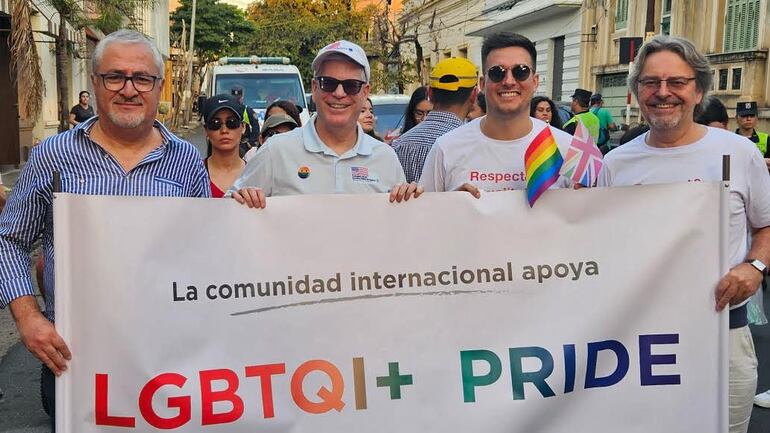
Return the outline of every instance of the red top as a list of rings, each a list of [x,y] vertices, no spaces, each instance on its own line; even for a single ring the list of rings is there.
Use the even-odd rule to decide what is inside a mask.
[[[225,192],[219,189],[210,178],[210,184],[211,194],[212,198],[223,198],[225,193]]]
[[[223,198],[225,193],[225,192],[218,188],[218,187],[209,176],[211,193],[212,198]],[[208,172],[209,171],[208,164],[208,158],[204,159],[204,164],[207,171]]]

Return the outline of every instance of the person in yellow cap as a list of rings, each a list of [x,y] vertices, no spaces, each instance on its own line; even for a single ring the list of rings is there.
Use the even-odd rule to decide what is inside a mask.
[[[399,137],[392,144],[397,154],[405,173],[407,182],[417,182],[420,178],[425,160],[436,139],[448,132],[463,125],[464,120],[473,107],[478,91],[478,68],[468,59],[454,57],[440,61],[431,71],[430,82],[427,92],[429,100],[433,103],[433,109],[422,122]]]
[[[736,121],[739,127],[735,132],[751,140],[759,149],[765,159],[766,165],[770,170],[770,152],[768,149],[768,133],[761,132],[757,132],[755,128],[758,118],[757,102],[751,101],[749,102],[738,102],[736,109]]]

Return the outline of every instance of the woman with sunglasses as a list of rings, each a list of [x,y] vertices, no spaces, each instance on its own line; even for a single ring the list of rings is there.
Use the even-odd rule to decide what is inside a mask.
[[[413,92],[409,102],[405,111],[404,119],[404,126],[402,127],[401,134],[405,133],[424,120],[427,115],[433,108],[433,104],[428,100],[427,93],[427,87],[423,86],[418,88]]]
[[[550,99],[544,96],[537,96],[532,99],[530,105],[530,116],[541,120],[559,129],[562,129],[562,122],[557,108],[554,102]]]
[[[217,95],[210,98],[205,102],[204,111],[205,130],[209,146],[209,156],[204,160],[205,166],[209,174],[211,193],[213,198],[222,198],[224,194],[240,175],[246,164],[239,154],[239,145],[246,128],[241,117],[244,110],[244,106],[227,95]]]

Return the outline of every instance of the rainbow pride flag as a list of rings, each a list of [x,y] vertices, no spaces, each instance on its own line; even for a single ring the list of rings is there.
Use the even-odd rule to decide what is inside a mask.
[[[527,179],[527,196],[530,207],[534,206],[534,204],[541,195],[546,190],[558,180],[559,176],[559,172],[563,162],[563,159],[551,132],[550,127],[546,126],[535,138],[528,147],[525,153],[525,167]]]

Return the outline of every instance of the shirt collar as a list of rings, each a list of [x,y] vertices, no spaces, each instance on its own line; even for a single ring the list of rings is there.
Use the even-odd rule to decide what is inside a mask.
[[[160,147],[165,147],[168,143],[181,140],[173,134],[168,128],[156,119],[153,121],[153,127],[157,128],[161,134],[163,142]],[[84,134],[90,141],[90,134],[91,130],[98,120],[99,116],[93,116],[87,120],[76,125],[73,130],[80,134]]]
[[[315,153],[323,153],[327,155],[343,157],[352,153],[354,155],[371,155],[373,150],[373,143],[374,139],[365,134],[363,130],[358,123],[356,123],[357,131],[357,141],[353,148],[342,155],[338,155],[325,144],[320,138],[315,127],[315,123],[318,115],[314,115],[302,128],[303,138],[304,145],[307,151]]]
[[[429,121],[434,122],[434,121],[456,126],[460,126],[463,124],[463,120],[461,119],[454,113],[446,111],[438,111],[434,110],[429,112],[424,121],[425,122]]]

